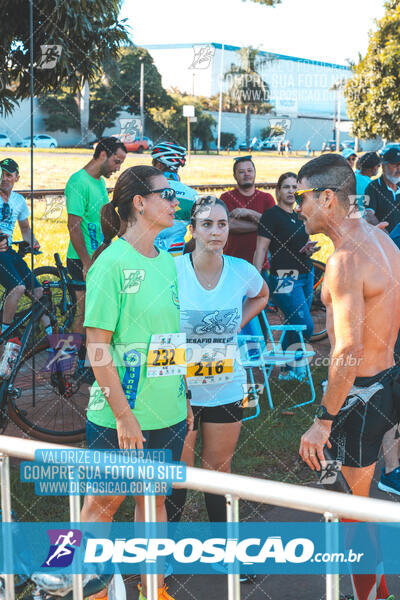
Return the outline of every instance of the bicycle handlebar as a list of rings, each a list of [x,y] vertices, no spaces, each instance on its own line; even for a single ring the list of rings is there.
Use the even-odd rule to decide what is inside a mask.
[[[18,246],[18,254],[23,257],[25,255],[30,253],[36,255],[42,254],[42,253],[38,248],[34,248],[30,247],[29,243],[24,240],[20,241],[13,241],[12,244]]]

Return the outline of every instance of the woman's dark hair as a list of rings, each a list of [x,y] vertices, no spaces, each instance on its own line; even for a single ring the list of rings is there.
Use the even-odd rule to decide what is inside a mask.
[[[210,208],[216,205],[222,206],[226,212],[228,218],[229,220],[229,212],[225,203],[220,199],[215,196],[211,195],[200,195],[197,199],[193,205],[191,211],[191,216],[190,221],[194,230],[196,226],[196,219],[199,213],[203,211],[205,208],[210,207]]]
[[[297,181],[297,174],[293,172],[286,172],[282,174],[281,174],[277,182],[276,187],[277,190],[280,190],[285,180],[289,178],[295,178]]]
[[[135,195],[140,195],[144,196],[150,193],[152,188],[151,179],[156,176],[164,174],[160,170],[152,166],[138,165],[125,170],[119,177],[114,188],[113,197],[111,201],[102,207],[101,212],[101,227],[104,238],[103,242],[97,249],[93,255],[92,262],[96,259],[107,246],[109,246],[113,238],[120,232],[122,233],[126,228],[128,222],[135,220],[135,211],[132,200]]]

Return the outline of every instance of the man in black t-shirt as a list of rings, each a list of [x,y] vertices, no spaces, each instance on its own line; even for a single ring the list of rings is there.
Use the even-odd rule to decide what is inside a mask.
[[[253,262],[257,269],[261,271],[263,258],[266,252],[270,251],[270,273],[268,281],[273,300],[285,317],[285,323],[307,326],[304,332],[306,340],[313,334],[313,323],[310,312],[313,290],[313,275],[312,264],[309,255],[316,251],[316,242],[310,241],[303,224],[293,210],[294,194],[297,188],[297,181],[295,173],[285,173],[279,179],[277,185],[277,205],[264,212],[259,222],[257,244]],[[295,378],[303,381],[306,375],[305,367],[291,367],[281,371],[279,378],[285,380]],[[297,332],[287,332],[282,341],[283,350],[294,344],[298,344],[299,339]]]

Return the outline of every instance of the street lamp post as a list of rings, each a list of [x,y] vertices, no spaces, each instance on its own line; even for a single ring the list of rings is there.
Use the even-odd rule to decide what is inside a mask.
[[[141,123],[140,134],[140,138],[141,142],[143,140],[144,128],[144,64],[142,59],[141,58],[140,69],[140,119]]]

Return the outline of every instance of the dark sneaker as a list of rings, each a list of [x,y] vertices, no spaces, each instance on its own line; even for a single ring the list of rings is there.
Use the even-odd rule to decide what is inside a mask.
[[[382,472],[381,478],[378,484],[378,488],[389,493],[400,495],[400,467],[398,467],[386,475],[383,467]]]

